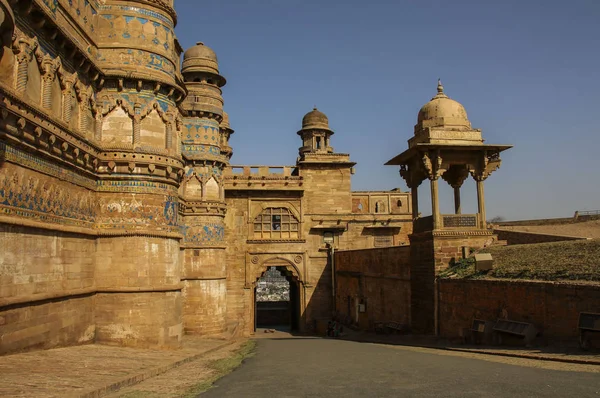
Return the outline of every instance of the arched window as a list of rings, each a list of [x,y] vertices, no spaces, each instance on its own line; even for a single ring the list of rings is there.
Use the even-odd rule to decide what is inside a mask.
[[[293,239],[298,238],[298,230],[299,222],[293,214],[286,208],[268,208],[255,218],[254,223],[253,235],[255,239]]]

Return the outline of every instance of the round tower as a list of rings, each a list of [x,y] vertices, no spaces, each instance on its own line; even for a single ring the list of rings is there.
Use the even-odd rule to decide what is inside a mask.
[[[185,165],[185,178],[180,192],[185,204],[183,223],[184,234],[183,269],[184,293],[183,318],[185,333],[207,335],[223,332],[226,327],[226,265],[225,261],[224,220],[226,208],[224,199],[223,176],[223,169],[227,165],[232,152],[227,140],[232,132],[223,111],[222,87],[226,84],[225,78],[219,74],[217,55],[213,50],[199,42],[184,53],[182,72],[188,94],[181,106],[183,111],[182,154]]]
[[[95,90],[88,90],[89,86],[80,78],[76,90],[80,103],[93,105],[82,109],[80,130],[91,131],[90,138],[101,150],[96,170],[100,178],[98,182],[98,209],[96,218],[98,259],[95,275],[98,290],[96,318],[97,322],[96,341],[111,344],[146,346],[179,347],[182,333],[182,298],[180,253],[179,190],[184,171],[184,165],[179,154],[180,116],[178,105],[185,95],[179,64],[181,49],[174,35],[176,16],[172,1],[131,0],[127,1],[105,0],[94,17],[97,48],[90,49],[102,73],[96,81]]]
[[[306,153],[333,153],[334,151],[330,144],[330,137],[335,133],[329,128],[328,117],[314,106],[313,110],[305,115],[302,120],[302,129],[296,133],[301,136],[304,145],[298,149],[301,156]]]

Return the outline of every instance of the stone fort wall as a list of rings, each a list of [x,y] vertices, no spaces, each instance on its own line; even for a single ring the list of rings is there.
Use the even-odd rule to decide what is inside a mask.
[[[232,150],[228,142],[231,130],[222,107],[221,87],[225,84],[213,52],[199,43],[180,63],[181,48],[174,34],[176,16],[172,1],[136,0],[126,2],[114,0],[0,0],[4,18],[0,22],[0,279],[0,353],[92,342],[142,347],[178,348],[184,333],[207,335],[233,329],[253,333],[255,281],[268,266],[283,265],[298,286],[301,311],[300,328],[332,315],[332,269],[324,234],[331,232],[334,246],[340,249],[370,248],[377,244],[405,245],[412,230],[409,193],[351,193],[352,163],[347,155],[305,147],[294,176],[247,176],[243,189],[227,171]],[[272,207],[290,210],[298,222],[297,229],[281,237],[257,237],[254,222],[260,212]],[[329,140],[332,130],[303,126],[307,145],[313,133]]]
[[[336,309],[337,315],[341,320],[365,330],[373,330],[375,322],[396,322],[409,326],[411,322],[410,306],[411,302],[410,247],[406,246],[395,247],[360,250],[337,251],[335,255],[336,277]],[[359,305],[364,306],[364,311],[360,311]]]
[[[597,312],[600,299],[600,287],[587,284],[523,281],[452,280],[442,279],[439,282],[439,297],[440,303],[439,314],[440,336],[449,339],[457,339],[463,336],[463,329],[470,327],[474,318],[491,321],[495,321],[505,315],[508,319],[534,324],[541,333],[541,340],[565,340],[576,341],[579,335],[578,322],[580,312]]]
[[[179,68],[179,47],[173,35],[175,16],[171,3],[139,1],[133,7],[117,1],[49,0],[2,1],[0,61],[0,238],[0,353],[90,342],[139,346],[179,347],[182,331],[182,297],[178,187],[181,173],[179,111],[176,104],[185,93]]]

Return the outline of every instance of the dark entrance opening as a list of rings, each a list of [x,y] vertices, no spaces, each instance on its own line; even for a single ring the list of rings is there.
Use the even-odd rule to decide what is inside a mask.
[[[270,266],[257,281],[255,289],[255,330],[258,328],[266,328],[284,331],[299,331],[300,307],[300,291],[297,280],[285,266]]]

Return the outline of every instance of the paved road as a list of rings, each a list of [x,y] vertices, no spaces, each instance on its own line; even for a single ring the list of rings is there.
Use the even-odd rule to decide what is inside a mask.
[[[219,397],[374,397],[600,397],[600,373],[572,372],[512,365],[435,351],[324,339],[290,339],[258,340],[257,353],[234,372],[218,381],[215,387],[200,396],[202,398]]]

